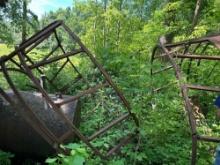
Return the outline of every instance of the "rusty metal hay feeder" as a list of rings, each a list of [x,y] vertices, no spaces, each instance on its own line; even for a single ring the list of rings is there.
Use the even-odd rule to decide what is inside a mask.
[[[214,87],[209,85],[203,86],[205,85],[200,85],[198,81],[194,82],[197,84],[190,84],[189,81],[193,61],[197,63],[196,66],[199,67],[202,62],[211,61],[217,61],[210,69],[208,76],[209,78],[220,61],[219,51],[220,47],[220,34],[210,36],[174,43],[169,44],[165,42],[164,37],[161,37],[158,45],[154,48],[151,59],[151,66],[152,64],[151,73],[152,77],[158,74],[162,74],[172,69],[173,69],[176,78],[180,88],[182,97],[184,101],[185,110],[187,111],[189,121],[192,138],[192,147],[191,164],[194,165],[196,164],[197,154],[197,141],[214,142],[220,142],[220,138],[216,137],[212,137],[204,135],[200,135],[197,130],[197,127],[195,117],[193,113],[192,106],[190,103],[189,90],[198,90],[202,91],[215,92],[220,93],[220,88],[218,83]],[[155,70],[153,65],[158,59],[161,63],[166,62],[170,64],[169,66],[163,67],[159,70]],[[183,68],[183,61],[189,59],[189,63],[185,72],[188,79],[185,80],[182,68]],[[153,90],[154,92],[158,92],[173,85],[169,84]],[[219,54],[217,55],[209,54],[209,56],[207,52],[209,46],[210,48]]]
[[[13,108],[32,128],[39,136],[57,152],[62,152],[62,149],[58,146],[74,135],[84,142],[94,153],[102,158],[106,158],[117,152],[121,147],[129,142],[135,133],[130,134],[120,140],[119,144],[116,145],[105,154],[101,153],[91,142],[92,141],[104,133],[118,124],[130,118],[134,120],[134,127],[138,126],[138,121],[135,115],[131,112],[131,108],[125,97],[112,80],[108,73],[104,70],[103,66],[97,61],[94,55],[90,52],[76,35],[62,21],[58,20],[50,24],[19,45],[15,50],[8,55],[0,57],[0,72],[4,77],[11,91],[8,92],[0,88],[0,94],[3,99],[7,101]],[[74,103],[82,97],[94,94],[100,89],[107,87],[107,86],[113,90],[117,95],[120,101],[127,110],[127,112],[115,117],[112,121],[93,134],[89,137],[84,136],[77,127],[76,122],[72,122],[71,115],[63,114],[62,107]],[[55,80],[61,72],[67,65],[71,66],[77,75],[77,78],[73,81],[77,81],[84,78],[76,66],[72,62],[71,58],[79,54],[83,57],[87,57],[94,66],[94,68],[97,68],[103,77],[104,81],[99,84],[78,93],[74,96],[66,96],[62,94],[72,86],[68,84],[60,89],[55,85]],[[17,73],[26,75],[32,84],[31,86],[37,90],[38,95],[42,96],[42,100],[50,107],[49,110],[53,111],[56,115],[64,124],[67,128],[67,130],[58,135],[47,125],[43,119],[39,117],[27,101],[24,96],[29,94],[20,91],[18,87],[16,87],[13,77],[10,73]],[[44,80],[51,86],[56,89],[57,94],[60,101],[55,101],[52,97],[55,95],[49,95],[47,90],[43,86],[37,75],[45,75],[44,67],[55,63],[58,62],[63,64],[58,69],[51,78],[44,76]],[[48,54],[39,59],[33,59],[34,55],[29,54],[32,50],[51,36],[53,36],[57,44]],[[61,28],[70,39],[68,44],[74,45],[68,52],[58,35],[58,30]],[[58,49],[62,52],[61,55],[55,55]],[[10,93],[14,93],[12,98]],[[5,123],[0,122],[1,126]]]

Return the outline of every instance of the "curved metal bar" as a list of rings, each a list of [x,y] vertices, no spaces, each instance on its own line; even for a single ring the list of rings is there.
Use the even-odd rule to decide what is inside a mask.
[[[150,73],[152,77],[153,74],[153,63],[155,58],[155,54],[158,48],[158,46],[155,46],[153,49],[150,62],[151,62],[151,70]]]
[[[181,91],[182,96],[184,100],[184,105],[188,115],[189,123],[191,128],[192,134],[192,155],[191,164],[194,165],[196,164],[196,157],[197,139],[195,137],[195,135],[197,135],[196,127],[196,123],[192,112],[192,109],[188,95],[188,91],[186,86],[183,84],[184,82],[183,78],[182,80],[182,75],[179,67],[175,62],[169,52],[166,48],[162,42],[160,42],[160,45],[162,49],[166,54],[170,61],[170,62],[173,66],[177,80],[179,81],[179,84]]]
[[[192,135],[192,150],[191,161],[191,165],[195,165],[197,161],[197,148],[198,136],[195,134],[196,135]]]
[[[196,125],[192,112],[192,108],[190,104],[190,102],[188,96],[188,92],[187,87],[183,84],[181,83],[185,81],[182,79],[182,75],[179,67],[175,62],[171,56],[169,52],[164,46],[161,42],[160,44],[162,45],[160,45],[163,51],[166,53],[168,58],[169,58],[170,62],[174,69],[176,77],[179,82],[179,84],[183,98],[184,98],[185,106],[186,110],[188,111],[190,126],[191,126],[192,134],[196,134],[196,130],[195,125]]]
[[[187,112],[192,135],[192,151],[191,164],[194,165],[196,164],[197,150],[197,144],[198,140],[212,142],[218,142],[219,138],[208,137],[204,136],[200,136],[197,134],[195,117],[194,116],[192,110],[192,106],[191,106],[188,94],[188,89],[202,90],[212,92],[219,92],[220,90],[220,89],[215,87],[215,88],[207,86],[194,85],[190,85],[185,82],[180,68],[181,66],[177,65],[174,59],[172,58],[179,58],[184,59],[189,58],[191,59],[190,63],[188,67],[187,73],[191,72],[190,71],[192,59],[198,59],[199,64],[201,59],[208,60],[213,60],[220,61],[220,57],[216,56],[193,55],[189,55],[185,52],[181,55],[177,53],[175,56],[172,52],[173,47],[174,48],[189,45],[197,44],[197,45],[193,51],[192,54],[194,54],[197,49],[203,44],[206,44],[204,48],[202,50],[202,54],[204,53],[208,46],[208,45],[212,43],[206,38],[202,38],[200,39],[190,40],[172,44],[168,44],[164,43],[160,39],[160,49],[161,47],[163,53],[165,53],[166,54],[162,56],[167,56],[175,72],[176,79],[178,80],[181,92],[184,102],[185,109]],[[151,65],[153,64],[155,53],[157,48],[155,47],[152,54],[151,59]],[[151,76],[153,76],[153,68],[151,68]],[[214,67],[217,65],[216,63]],[[161,70],[163,71],[167,70],[165,69],[166,70]]]

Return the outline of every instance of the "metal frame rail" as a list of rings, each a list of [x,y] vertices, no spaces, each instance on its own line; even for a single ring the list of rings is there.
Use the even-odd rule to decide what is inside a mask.
[[[197,160],[197,142],[200,141],[213,142],[220,143],[220,137],[211,137],[203,135],[199,135],[197,131],[197,127],[195,118],[193,114],[192,107],[190,103],[189,94],[189,90],[201,90],[211,92],[215,92],[220,93],[220,88],[218,83],[216,87],[214,87],[197,85],[193,84],[188,84],[187,81],[190,76],[192,61],[195,60],[197,61],[197,67],[200,65],[201,61],[213,60],[220,63],[220,55],[203,55],[209,46],[212,45],[218,49],[220,49],[220,34],[215,35],[196,39],[194,39],[180,42],[171,44],[166,44],[161,37],[159,43],[154,49],[151,58],[151,71],[150,73],[152,78],[156,74],[160,74],[173,68],[179,86],[184,103],[185,109],[188,115],[188,119],[189,121],[192,139],[192,144],[191,165],[195,165]],[[153,65],[156,60],[160,60],[165,58],[171,65],[160,70],[154,71]],[[185,80],[181,69],[183,60],[190,59],[187,71],[187,80]],[[164,86],[153,91],[157,92],[163,89],[171,86],[171,84]],[[208,76],[210,77],[216,65],[215,65],[210,69],[211,71]],[[158,49],[161,52],[157,53]],[[179,58],[180,63],[177,62]]]
[[[131,108],[128,101],[126,99],[123,94],[118,88],[112,80],[108,73],[104,69],[102,65],[97,61],[95,57],[85,46],[78,37],[78,36],[71,31],[70,28],[65,25],[63,21],[59,20],[50,24],[19,45],[15,50],[8,55],[0,57],[0,71],[4,76],[7,82],[19,101],[19,103],[23,109],[18,108],[15,103],[7,94],[1,87],[0,92],[1,96],[11,104],[21,115],[33,128],[38,133],[58,152],[62,152],[62,150],[59,146],[68,135],[74,134],[86,144],[97,155],[105,159],[112,155],[117,151],[124,145],[128,143],[129,139],[134,136],[137,132],[134,132],[134,134],[130,134],[122,139],[118,144],[108,151],[106,156],[97,149],[97,148],[92,145],[91,141],[103,134],[108,130],[126,119],[131,118],[134,120],[135,127],[138,127],[139,125],[137,117],[131,112]],[[127,110],[127,113],[121,114],[121,116],[115,119],[110,123],[99,130],[89,137],[85,137],[80,131],[60,110],[61,106],[69,103],[89,94],[92,94],[96,92],[100,89],[107,86],[111,87],[116,93]],[[99,84],[93,87],[81,92],[76,95],[61,102],[56,103],[52,100],[47,92],[41,85],[37,77],[34,75],[33,70],[37,70],[40,74],[44,74],[42,67],[48,64],[66,59],[66,60],[57,72],[53,76],[51,79],[45,77],[48,83],[55,88],[57,87],[53,84],[54,80],[61,71],[68,63],[72,66],[74,71],[78,73],[78,78],[83,78],[83,77],[78,70],[71,61],[70,58],[80,53],[88,57],[91,61],[99,70],[103,76],[105,80],[104,84]],[[46,126],[34,113],[25,101],[17,88],[14,83],[9,73],[10,71],[22,73],[26,75],[31,81],[36,89],[41,93],[45,100],[52,108],[61,118],[66,124],[70,130],[60,137],[56,137]],[[52,35],[56,36],[57,46],[48,54],[44,56],[42,60],[35,62],[27,55],[30,52],[41,43],[45,40]],[[67,52],[64,49],[61,42],[58,37],[56,30],[61,27],[66,32],[73,42],[77,43],[80,48]],[[53,56],[54,52],[59,48],[61,49],[63,54],[55,56]],[[6,64],[10,63],[8,62],[15,64],[13,65],[17,67],[12,67]],[[62,89],[56,89],[61,93],[62,93]],[[68,84],[66,88],[69,88]]]

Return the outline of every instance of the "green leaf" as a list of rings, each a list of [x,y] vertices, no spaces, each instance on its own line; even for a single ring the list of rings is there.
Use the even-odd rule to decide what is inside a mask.
[[[64,158],[66,156],[62,154],[58,154],[59,157]]]
[[[49,164],[55,163],[57,160],[57,158],[47,158],[45,162]]]
[[[71,154],[72,156],[76,154],[76,151],[75,150],[71,150]]]
[[[66,149],[64,145],[60,144],[60,148],[62,149]]]
[[[124,165],[124,161],[122,160],[115,160],[117,161],[113,161],[108,164],[109,165]]]
[[[72,150],[75,149],[80,148],[80,145],[75,143],[70,143],[66,145],[64,145],[65,148],[72,149]]]
[[[85,163],[85,158],[79,155],[75,155],[77,156],[74,156],[74,159],[72,165],[83,165],[84,161]]]
[[[77,148],[76,150],[78,153],[85,154],[86,152],[87,151],[83,148]]]

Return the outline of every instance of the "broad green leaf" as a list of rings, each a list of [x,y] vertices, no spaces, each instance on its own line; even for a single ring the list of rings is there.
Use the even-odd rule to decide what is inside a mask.
[[[66,145],[63,146],[66,148],[71,149],[75,149],[80,148],[80,145],[75,143],[70,143]]]
[[[85,158],[79,155],[78,155],[74,156],[74,157],[72,165],[83,165],[84,161],[85,163]]]
[[[51,164],[51,163],[55,163],[57,160],[57,158],[47,158],[45,162]]]

